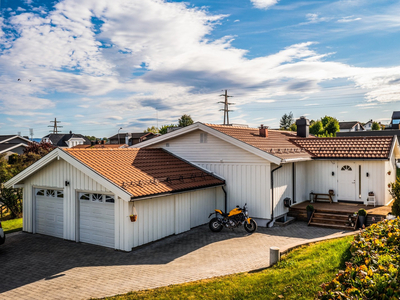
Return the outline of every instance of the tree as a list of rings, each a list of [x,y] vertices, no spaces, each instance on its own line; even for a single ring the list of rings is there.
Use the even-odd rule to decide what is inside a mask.
[[[162,135],[167,133],[169,127],[170,128],[178,127],[179,126],[175,124],[171,124],[169,125],[165,125],[161,126],[160,130],[159,128],[159,133]]]
[[[340,129],[339,122],[337,119],[330,117],[329,117],[330,119],[328,123],[324,126],[324,130],[333,137],[336,136],[336,131],[337,133]]]
[[[374,130],[381,130],[381,128],[379,124],[380,123],[374,122],[373,121],[371,129]]]
[[[292,131],[297,131],[297,126],[294,122],[290,127],[289,130]]]
[[[291,111],[289,114],[287,114],[285,113],[282,117],[280,121],[280,129],[285,130],[289,130],[290,126],[294,123],[293,114]]]
[[[159,129],[157,127],[153,126],[152,127],[148,127],[144,132],[144,133],[151,132],[155,134],[159,133]]]
[[[319,120],[315,121],[311,126],[310,125],[309,132],[314,135],[322,134],[323,130],[323,126],[321,121]]]
[[[183,114],[179,120],[178,118],[178,127],[185,127],[193,124],[194,123],[190,115],[188,115],[184,114],[184,116]]]

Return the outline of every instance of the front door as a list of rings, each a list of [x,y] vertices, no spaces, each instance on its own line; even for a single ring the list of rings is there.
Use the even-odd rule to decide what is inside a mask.
[[[346,162],[347,163],[342,163],[338,165],[338,200],[343,200],[356,201],[356,175],[355,164]]]

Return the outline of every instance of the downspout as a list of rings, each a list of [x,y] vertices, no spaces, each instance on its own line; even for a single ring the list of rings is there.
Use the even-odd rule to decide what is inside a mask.
[[[269,228],[269,225],[273,222],[274,214],[274,188],[273,173],[279,169],[282,168],[282,165],[279,166],[271,171],[271,191],[272,195],[271,203],[272,201],[271,217],[270,221],[267,223],[266,227]]]
[[[225,196],[225,214],[227,211],[227,193],[224,187],[225,186],[221,186]]]

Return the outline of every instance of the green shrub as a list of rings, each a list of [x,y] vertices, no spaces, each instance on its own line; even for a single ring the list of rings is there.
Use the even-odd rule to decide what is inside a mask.
[[[359,208],[358,215],[361,216],[367,216],[367,213],[365,209],[361,208],[360,210]]]
[[[394,200],[392,207],[392,214],[396,216],[400,216],[400,177],[397,177],[397,179],[395,183],[391,183],[391,188],[389,191],[392,196]]]
[[[400,299],[400,279],[399,275],[400,261],[400,218],[393,220],[387,220],[374,224],[362,231],[355,237],[350,250],[352,254],[352,258],[346,264],[346,269],[339,272],[331,282],[322,285],[323,292],[318,295],[319,299]]]
[[[313,205],[307,205],[306,210],[309,211],[313,211],[314,209]]]

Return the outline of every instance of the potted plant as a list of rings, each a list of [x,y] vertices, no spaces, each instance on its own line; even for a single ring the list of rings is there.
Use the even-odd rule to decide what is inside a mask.
[[[307,221],[310,221],[311,217],[313,213],[314,209],[313,205],[307,205],[306,209],[307,213]]]
[[[361,208],[360,210],[359,208],[358,215],[358,223],[360,228],[365,228],[366,223],[366,219],[367,213],[365,209]]]
[[[130,217],[131,222],[135,222],[137,219],[137,215],[135,215],[131,214]]]
[[[367,194],[370,196],[374,196],[374,192],[372,191],[371,191]]]
[[[334,195],[334,191],[335,190],[331,189],[330,188],[329,193],[332,197]]]

